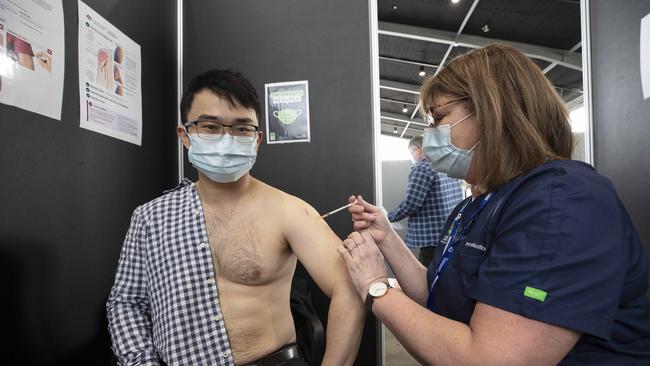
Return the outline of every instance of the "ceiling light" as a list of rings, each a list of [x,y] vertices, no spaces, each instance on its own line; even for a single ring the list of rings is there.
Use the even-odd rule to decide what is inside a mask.
[[[424,77],[426,74],[424,67],[425,66],[420,66],[418,75],[421,77]]]
[[[393,5],[392,9],[395,10],[397,10],[398,6],[397,8],[397,5]]]
[[[406,105],[403,105],[402,111],[403,113],[407,113],[408,111],[408,109]]]
[[[395,134],[399,133],[397,131],[397,127],[394,127],[393,129],[393,133]]]
[[[452,3],[455,4],[459,3],[460,0],[451,0]]]

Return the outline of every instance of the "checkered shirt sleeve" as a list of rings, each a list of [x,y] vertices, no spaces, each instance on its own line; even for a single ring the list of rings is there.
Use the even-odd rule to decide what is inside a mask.
[[[409,181],[405,197],[398,207],[387,216],[392,223],[408,216],[408,228],[406,238],[406,244],[410,247],[416,248],[436,245],[443,226],[448,216],[456,205],[462,200],[462,192],[459,181],[448,177],[442,173],[433,171],[428,161],[424,160],[414,166],[409,176]]]
[[[113,349],[120,365],[159,365],[162,361],[169,365],[234,365],[232,354],[220,306],[216,281],[202,209],[194,184],[186,180],[176,189],[140,207],[135,210],[122,248],[114,285],[109,296],[106,308]]]
[[[147,291],[145,257],[142,251],[146,235],[143,221],[137,209],[132,216],[130,226],[125,238],[120,257],[120,263],[116,275],[116,279],[107,308],[107,312],[114,353],[119,356],[120,365],[159,365],[158,356],[155,350],[151,333],[152,325],[150,313],[150,304]]]
[[[433,175],[431,170],[427,164],[419,163],[413,167],[409,175],[407,188],[405,196],[396,209],[388,214],[388,218],[390,222],[395,222],[407,217],[411,216],[417,212],[424,202],[428,195],[428,192],[432,189]]]

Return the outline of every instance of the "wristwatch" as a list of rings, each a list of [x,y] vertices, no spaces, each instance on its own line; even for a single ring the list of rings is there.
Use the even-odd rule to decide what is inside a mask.
[[[388,289],[392,287],[388,282],[382,281],[378,281],[371,283],[368,289],[368,293],[366,297],[365,304],[368,310],[372,312],[372,306],[376,298],[382,297],[387,293]]]

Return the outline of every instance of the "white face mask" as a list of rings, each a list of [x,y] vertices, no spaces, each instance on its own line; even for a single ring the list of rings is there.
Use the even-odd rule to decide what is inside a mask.
[[[453,145],[451,141],[451,128],[462,122],[473,114],[471,113],[452,125],[443,125],[431,128],[425,128],[423,138],[423,151],[428,162],[430,163],[433,170],[444,173],[453,178],[464,179],[469,171],[474,150],[478,144],[474,145],[470,150],[461,149]]]
[[[195,168],[214,182],[223,183],[228,183],[237,181],[251,169],[256,159],[257,151],[256,140],[253,136],[250,140],[241,141],[237,141],[229,134],[220,135],[213,139],[204,139],[195,134],[189,134],[190,144],[188,156],[189,160]]]

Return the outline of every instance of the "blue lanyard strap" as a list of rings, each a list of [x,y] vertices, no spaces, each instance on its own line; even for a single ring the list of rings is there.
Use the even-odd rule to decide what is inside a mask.
[[[462,207],[452,223],[439,264],[436,269],[436,274],[430,288],[427,303],[427,308],[433,311],[434,303],[434,289],[437,282],[451,260],[457,243],[462,235],[469,231],[469,230],[481,211],[487,204],[492,196],[492,193],[488,193],[482,200],[476,212],[471,217],[468,223],[463,228],[459,235],[458,232],[463,212],[472,201],[473,200],[468,200]]]

